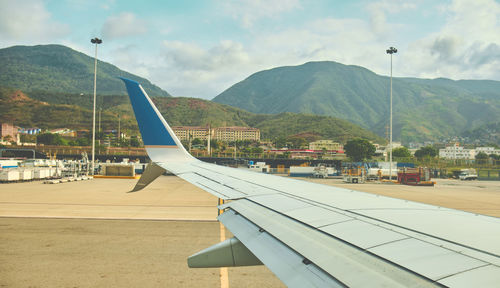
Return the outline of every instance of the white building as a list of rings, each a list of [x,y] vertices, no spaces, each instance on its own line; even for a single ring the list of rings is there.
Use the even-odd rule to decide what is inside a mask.
[[[475,156],[480,153],[482,152],[488,155],[494,154],[495,155],[500,155],[500,149],[496,149],[493,147],[477,147],[475,150]]]
[[[475,159],[475,155],[476,155],[475,149],[467,149],[463,147],[459,146],[459,143],[455,143],[455,145],[446,147],[444,149],[440,149],[439,152],[439,157],[441,158],[454,160],[455,159]]]
[[[478,147],[474,149],[467,149],[463,147],[459,146],[459,142],[454,145],[439,150],[439,157],[446,159],[475,159],[476,155],[482,152],[488,155],[494,154],[496,155],[500,155],[500,149],[496,149],[493,147]]]
[[[343,145],[342,145],[339,143],[335,142],[332,140],[319,140],[317,141],[316,141],[309,143],[309,149],[312,150],[322,150],[324,149],[328,151],[334,151],[343,150]]]

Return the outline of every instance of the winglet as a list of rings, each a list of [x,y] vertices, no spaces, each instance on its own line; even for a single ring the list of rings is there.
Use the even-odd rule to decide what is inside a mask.
[[[143,142],[149,156],[155,162],[165,162],[171,160],[186,160],[194,158],[184,149],[182,144],[156,107],[150,98],[139,83],[133,80],[120,77],[120,79],[124,81],[134,112],[142,137]]]
[[[166,171],[165,169],[159,166],[153,162],[151,162],[151,163],[147,165],[145,170],[141,176],[141,177],[133,189],[133,190],[129,191],[128,193],[136,192],[143,189],[161,175],[165,173]]]

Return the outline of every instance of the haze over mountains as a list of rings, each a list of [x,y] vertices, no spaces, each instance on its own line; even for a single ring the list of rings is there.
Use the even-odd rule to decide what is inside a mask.
[[[334,62],[310,62],[299,66],[281,67],[255,73],[246,79],[234,85],[213,99],[213,101],[238,107],[252,112],[269,113],[294,112],[333,116],[351,121],[384,136],[389,120],[389,77],[378,75],[365,68],[357,66],[349,66]],[[431,140],[458,135],[464,131],[490,123],[500,121],[500,82],[488,80],[464,80],[456,81],[444,79],[393,78],[394,112],[394,139],[405,142]]]

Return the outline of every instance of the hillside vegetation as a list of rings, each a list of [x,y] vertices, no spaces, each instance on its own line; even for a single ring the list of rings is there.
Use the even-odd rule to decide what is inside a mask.
[[[27,92],[58,92],[68,94],[93,94],[94,68],[94,58],[61,45],[39,45],[35,46],[16,46],[0,49],[0,86],[8,87]],[[115,66],[98,60],[97,71],[98,75],[97,84],[97,90],[100,94],[113,95],[126,95],[126,91],[122,81],[116,77],[123,77],[138,81],[150,92],[151,96],[170,96],[167,92],[156,86],[145,79],[121,70]]]
[[[276,113],[290,112],[332,116],[350,121],[375,132],[380,135],[384,135],[389,121],[389,77],[378,75],[367,69],[357,66],[349,66],[334,62],[311,62],[299,66],[281,67],[259,72],[234,85],[213,99],[213,101],[241,108],[256,113]],[[445,137],[459,135],[463,132],[490,123],[500,121],[500,82],[487,80],[464,80],[456,81],[444,79],[393,78],[394,112],[394,138],[403,142],[433,140],[438,140]]]
[[[91,130],[92,124],[92,109],[70,104],[58,104],[39,101],[31,98],[21,91],[8,88],[0,87],[0,122],[5,122],[12,123],[18,126],[26,128],[36,127],[45,129],[68,128],[77,130],[82,129]],[[111,111],[104,111],[101,115],[101,124],[104,129],[117,129],[118,125],[117,114]],[[138,130],[136,122],[126,120],[121,124],[125,129]],[[123,100],[126,96],[120,96]]]
[[[333,117],[287,113],[275,115],[269,114],[257,114],[229,106],[199,99],[187,98],[157,97],[152,99],[171,126],[187,125],[192,126],[203,126],[209,124],[213,127],[228,126],[249,126],[261,129],[262,138],[272,139],[298,134],[313,134],[320,138],[333,139],[344,142],[350,139],[359,137],[382,143],[383,139],[359,126]],[[0,88],[0,122],[11,122],[19,126],[26,127],[54,128],[91,129],[92,121],[91,98],[77,95],[69,95],[57,94],[57,97],[50,97],[50,93],[44,94],[44,101],[33,99],[21,91],[8,88]],[[128,97],[117,95],[98,95],[98,110],[102,107],[102,129],[118,129],[118,115],[120,115],[121,129],[131,135],[138,135],[138,129]],[[70,99],[76,99],[72,105],[68,103]]]

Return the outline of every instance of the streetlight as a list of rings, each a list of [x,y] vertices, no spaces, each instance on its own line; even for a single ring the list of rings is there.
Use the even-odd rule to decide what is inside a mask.
[[[94,83],[93,106],[93,120],[92,141],[92,175],[94,175],[95,171],[95,138],[96,106],[96,82],[97,62],[97,45],[102,43],[102,40],[96,37],[96,38],[91,39],[91,43],[95,44],[95,52]]]
[[[386,53],[391,55],[391,62],[390,83],[390,145],[389,143],[390,151],[389,149],[390,157],[389,178],[391,181],[392,179],[392,134],[393,136],[392,128],[393,124],[392,114],[393,106],[392,101],[393,103],[392,88],[392,54],[393,54],[397,53],[397,49],[393,47],[390,47],[390,48],[386,50]]]

